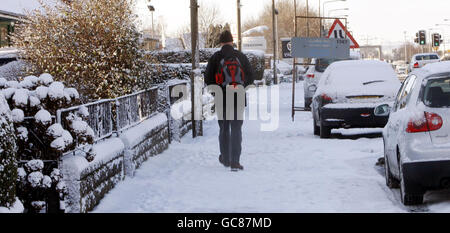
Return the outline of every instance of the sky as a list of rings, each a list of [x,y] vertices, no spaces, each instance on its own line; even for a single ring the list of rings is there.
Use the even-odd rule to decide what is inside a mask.
[[[326,12],[332,9],[349,8],[349,11],[338,11],[333,15],[346,14],[350,15],[348,20],[350,28],[359,44],[363,45],[368,42],[371,44],[401,44],[405,39],[405,30],[407,40],[412,41],[417,31],[423,29],[428,30],[434,27],[433,31],[440,32],[445,37],[450,37],[450,21],[448,22],[449,26],[442,26],[436,27],[435,24],[440,23],[445,24],[444,19],[450,18],[450,0],[348,0],[345,2],[334,2],[326,4]],[[154,16],[155,20],[164,20],[167,26],[166,31],[169,35],[176,33],[181,26],[188,25],[190,21],[190,0],[151,0],[151,4],[155,7],[156,11]],[[270,4],[271,0],[241,0],[242,7],[241,11],[243,21],[252,17],[256,17],[263,9],[266,4]],[[236,0],[203,0],[203,2],[210,2],[217,5],[222,11],[221,16],[232,24],[236,22]],[[28,9],[32,9],[38,6],[37,0],[0,0],[0,10],[8,10],[16,12],[20,12],[23,8]],[[151,15],[147,7],[148,0],[137,0],[136,9],[143,25],[151,25]],[[309,0],[310,7],[317,10],[319,6],[319,0]],[[301,3],[307,0],[296,0]],[[321,4],[328,0],[321,0]]]

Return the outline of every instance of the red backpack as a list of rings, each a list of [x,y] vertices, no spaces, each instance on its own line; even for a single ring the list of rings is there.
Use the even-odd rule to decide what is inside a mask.
[[[225,87],[228,85],[232,85],[235,87],[238,85],[244,85],[245,78],[245,74],[240,62],[238,58],[234,56],[235,57],[230,57],[222,59],[220,63],[218,71],[215,76],[216,80],[216,84],[221,85],[219,86]]]

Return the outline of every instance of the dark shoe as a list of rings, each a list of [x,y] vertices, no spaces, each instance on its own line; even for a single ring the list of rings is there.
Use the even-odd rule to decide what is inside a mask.
[[[230,163],[225,161],[224,160],[223,156],[221,154],[219,157],[219,162],[226,167],[230,167]]]
[[[231,165],[231,171],[235,171],[244,170],[244,167],[238,163],[234,163],[232,164]]]

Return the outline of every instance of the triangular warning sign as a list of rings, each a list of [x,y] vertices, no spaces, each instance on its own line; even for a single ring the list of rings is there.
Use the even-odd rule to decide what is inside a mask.
[[[328,38],[338,38],[343,39],[348,38],[350,41],[350,48],[359,48],[359,45],[353,37],[347,30],[346,28],[339,19],[336,19],[333,24],[328,34]]]

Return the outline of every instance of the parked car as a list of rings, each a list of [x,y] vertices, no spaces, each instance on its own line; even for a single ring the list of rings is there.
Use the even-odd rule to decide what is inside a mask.
[[[311,65],[308,67],[306,72],[304,75],[304,94],[305,110],[311,110],[311,105],[313,97],[318,87],[318,84],[324,71],[326,70],[328,66],[334,62],[346,60],[360,60],[360,53],[352,53],[349,59],[312,59]]]
[[[434,189],[450,188],[450,62],[442,62],[428,65],[411,73],[403,84],[392,107],[385,105],[378,106],[374,112],[378,117],[389,116],[389,120],[383,131],[386,178],[386,185],[391,188],[400,188],[402,202],[406,205],[414,205],[423,203],[423,197],[426,191]]]
[[[386,103],[393,102],[401,84],[392,68],[388,63],[380,61],[361,60],[357,61],[342,61],[336,62],[330,65],[323,74],[312,102],[312,110],[314,121],[314,134],[318,135],[322,138],[329,138],[331,134],[331,130],[335,128],[383,128],[388,120],[388,116],[377,116],[373,115],[375,107],[382,103]]]
[[[427,64],[438,62],[440,62],[440,59],[438,54],[434,53],[422,53],[420,54],[416,54],[412,56],[411,61],[409,64],[408,70],[408,74],[416,69],[421,68]]]

